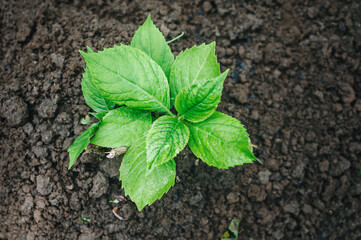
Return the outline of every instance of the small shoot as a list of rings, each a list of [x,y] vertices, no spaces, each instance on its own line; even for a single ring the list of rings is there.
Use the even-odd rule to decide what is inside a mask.
[[[169,44],[177,40],[183,36],[184,34],[184,32],[182,32],[182,33],[173,39],[169,41],[167,41],[167,44]]]
[[[86,125],[91,122],[91,120],[89,115],[89,114],[85,116],[87,117],[82,118],[81,121],[80,121],[82,125]]]
[[[83,225],[85,222],[91,222],[91,219],[89,218],[84,217],[84,215],[82,212],[81,217],[81,221]]]
[[[238,240],[238,236],[239,222],[240,224],[239,220],[233,218],[229,226],[227,231],[222,235],[221,239],[224,240]]]

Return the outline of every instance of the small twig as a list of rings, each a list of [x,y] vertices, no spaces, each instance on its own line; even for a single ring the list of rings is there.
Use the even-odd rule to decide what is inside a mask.
[[[128,218],[124,218],[122,217],[118,214],[120,209],[118,208],[120,207],[117,207],[113,208],[113,213],[118,219],[122,221],[126,221],[127,219]]]
[[[253,149],[254,148],[258,148],[258,146],[251,143],[249,146],[250,147]]]
[[[126,152],[128,148],[126,147],[121,147],[113,149],[109,152],[105,152],[109,154],[106,157],[111,159],[115,157],[125,153]]]

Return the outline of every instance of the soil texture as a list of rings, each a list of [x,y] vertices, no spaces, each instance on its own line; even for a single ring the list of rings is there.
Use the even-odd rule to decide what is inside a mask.
[[[0,232],[0,239],[178,239],[220,239],[234,217],[240,220],[239,239],[361,239],[361,1],[329,1],[266,0],[242,1],[157,1],[70,0],[64,1],[6,1],[0,1]],[[91,110],[86,106],[80,87],[84,61],[78,52],[89,46],[96,50],[122,43],[128,44],[136,30],[149,13],[169,41],[183,31],[185,36],[170,45],[175,54],[196,44],[217,42],[216,51],[222,70],[231,69],[225,84],[221,103],[218,110],[241,120],[248,130],[253,143],[258,146],[254,153],[264,164],[250,164],[226,170],[220,170],[206,165],[186,149],[177,157],[177,180],[175,186],[159,201],[139,212],[131,201],[112,204],[108,202],[123,194],[117,172],[122,159],[110,161],[93,153],[82,155],[69,172],[67,148],[86,127],[79,122]],[[119,214],[128,220],[122,221],[113,215],[112,208],[119,206]],[[91,220],[82,223],[81,215]]]

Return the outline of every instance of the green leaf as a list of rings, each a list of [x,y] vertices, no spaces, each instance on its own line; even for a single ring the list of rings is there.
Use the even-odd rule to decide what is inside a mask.
[[[238,236],[239,222],[240,224],[239,220],[233,218],[229,226],[227,231],[222,235],[221,240],[237,240],[238,238]]]
[[[111,148],[124,147],[129,147],[133,142],[142,137],[149,129],[152,123],[151,115],[149,111],[145,111],[141,110],[133,109],[126,107],[121,107],[114,110],[109,111],[103,118],[95,135],[92,139],[91,143],[99,146]]]
[[[195,123],[187,122],[190,132],[189,144],[190,148],[196,156],[208,164],[208,165],[223,169],[246,163],[251,163],[256,159],[249,147],[250,140],[246,131],[242,124],[235,118],[219,112],[216,112],[203,122]]]
[[[223,85],[225,79],[228,73],[229,69],[224,72],[224,73],[217,77],[209,80],[206,79],[194,81],[192,85],[182,89],[176,98],[175,103],[175,107],[180,117],[192,122],[198,122],[202,121],[206,119],[213,114],[221,100]]]
[[[99,123],[93,123],[92,125],[79,136],[76,138],[72,145],[68,148],[69,156],[70,160],[68,169],[70,169],[73,165],[78,157],[88,145],[90,142],[91,137],[94,135],[98,128]]]
[[[169,97],[169,87],[167,79],[159,65],[153,61],[150,57],[140,50],[127,45],[122,45],[106,49],[100,52],[87,53],[81,52],[85,60],[93,82],[97,87],[104,98],[119,105],[126,105],[130,107],[139,109],[166,112],[170,113],[169,108],[170,104]]]
[[[165,115],[157,119],[153,124],[147,135],[146,141],[147,145],[147,156],[148,168],[151,169],[155,168],[172,159],[185,147],[189,139],[189,130],[187,126],[176,118],[169,116]]]
[[[177,57],[172,66],[170,76],[170,85],[171,97],[175,98],[182,89],[192,84],[195,80],[210,79],[214,78],[220,75],[220,67],[217,61],[215,53],[215,42],[211,42],[213,43],[207,45],[203,44],[199,46],[195,46],[180,53]]]
[[[86,101],[87,105],[97,112],[107,112],[110,110],[114,109],[115,105],[115,104],[105,99],[104,98],[99,91],[97,87],[93,84],[92,80],[91,75],[88,69],[86,68],[82,79],[81,86],[85,101]]]
[[[108,112],[101,112],[97,113],[92,112],[88,113],[93,116],[99,120],[101,121],[103,118]]]
[[[88,46],[86,47],[88,52],[91,53],[95,52]]]
[[[172,65],[174,61],[174,57],[169,46],[168,45],[163,35],[160,31],[154,24],[149,14],[146,20],[142,26],[136,31],[133,37],[131,42],[131,46],[137,48],[141,50],[151,57],[163,70],[168,79],[169,79],[170,70]]]
[[[120,169],[120,179],[122,182],[122,186],[125,190],[125,194],[129,196],[136,204],[139,211],[140,211],[147,205],[151,205],[156,200],[161,198],[163,194],[167,192],[175,183],[176,168],[175,161],[171,160],[164,164],[156,168],[151,171],[147,170],[147,166],[146,147],[145,138],[139,140],[129,148],[124,157]]]
[[[86,125],[91,122],[90,116],[88,115],[87,115],[83,118],[82,118],[80,122],[82,125]]]

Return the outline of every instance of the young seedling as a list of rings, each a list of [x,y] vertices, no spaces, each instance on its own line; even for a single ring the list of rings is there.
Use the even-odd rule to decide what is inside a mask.
[[[238,219],[232,219],[232,220],[229,226],[227,231],[222,235],[221,240],[237,240],[238,238],[239,233],[238,231],[239,227],[239,223],[240,223]]]
[[[91,222],[91,219],[87,218],[83,216],[83,212],[81,215],[81,221],[83,225],[85,222]]]
[[[238,120],[215,110],[221,100],[223,85],[229,69],[222,73],[215,54],[215,43],[205,44],[187,49],[179,54],[175,59],[163,35],[148,16],[145,22],[136,32],[129,46],[122,44],[96,52],[89,48],[87,53],[80,51],[86,62],[86,66],[81,85],[86,103],[96,112],[90,114],[96,117],[99,121],[93,124],[77,138],[69,149],[70,161],[69,170],[77,158],[89,144],[115,149],[110,157],[120,149],[128,148],[123,158],[120,168],[120,179],[125,192],[136,204],[139,210],[159,199],[174,185],[176,173],[175,157],[187,144],[196,156],[209,165],[224,169],[257,160],[250,148],[250,140],[245,128]]]
[[[85,117],[80,120],[82,121],[80,121],[82,125],[86,125],[91,122],[90,116],[88,115],[85,116]]]

